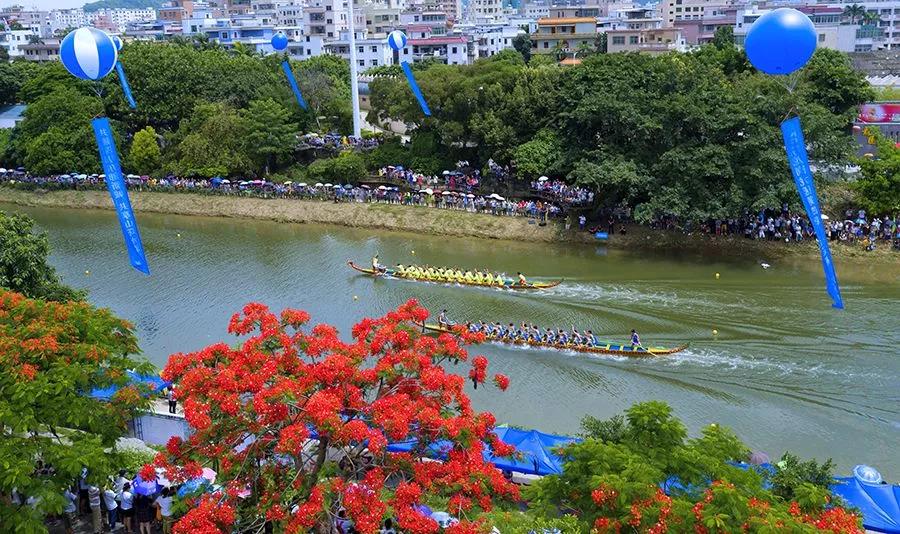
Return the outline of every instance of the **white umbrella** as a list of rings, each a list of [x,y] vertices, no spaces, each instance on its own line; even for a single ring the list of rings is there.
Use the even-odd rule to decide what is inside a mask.
[[[442,174],[445,175],[449,175],[450,173],[450,171],[446,170],[444,170]]]
[[[380,190],[387,190],[387,187],[383,185],[381,185],[377,188]]]
[[[101,174],[100,173],[99,178],[104,179],[105,179],[106,175],[105,174]]]
[[[470,198],[475,198],[475,195],[470,193],[471,194],[467,194],[466,197],[472,199]]]
[[[283,185],[291,185],[294,183],[291,181],[287,181],[283,182]]]
[[[298,184],[298,186],[303,187],[307,187],[307,183],[303,182],[302,182]]]
[[[317,182],[314,187],[321,187],[324,185],[321,182]]]
[[[440,194],[443,196],[447,196],[451,195],[451,192],[449,191],[445,191]]]
[[[333,187],[333,184],[329,183],[325,183],[327,184],[324,184],[324,187],[330,188]]]
[[[0,168],[0,173],[6,173],[7,171],[8,170],[4,168]]]
[[[221,183],[226,184],[230,184],[231,182],[231,181],[227,179],[223,179]]]
[[[548,180],[549,178],[546,176],[542,176],[537,180],[543,182]]]
[[[433,191],[431,188],[427,188],[423,190],[423,192],[429,195],[433,195]]]
[[[829,220],[829,217],[827,215],[823,214],[821,214],[821,219],[824,220]]]

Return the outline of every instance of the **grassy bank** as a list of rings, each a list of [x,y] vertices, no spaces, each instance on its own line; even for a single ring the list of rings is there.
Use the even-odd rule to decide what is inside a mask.
[[[413,206],[331,202],[215,196],[181,193],[131,192],[131,199],[136,211],[172,214],[261,219],[299,223],[315,223],[410,232],[435,235],[534,242],[562,242],[598,244],[594,238],[585,232],[566,231],[561,223],[553,222],[542,228],[523,217],[503,217]],[[775,260],[819,264],[818,249],[813,241],[789,244],[750,240],[739,237],[720,237],[656,231],[643,226],[631,225],[625,235],[616,235],[605,244],[610,248],[678,255],[770,261]],[[112,209],[110,198],[105,191],[59,191],[39,193],[0,187],[0,201],[31,206],[97,209]],[[888,271],[900,271],[900,254],[883,245],[875,252],[866,252],[861,245],[838,245],[831,248],[836,261],[847,265],[873,267],[886,266]]]

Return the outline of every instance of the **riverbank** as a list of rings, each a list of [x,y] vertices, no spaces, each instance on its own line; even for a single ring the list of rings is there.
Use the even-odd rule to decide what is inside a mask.
[[[411,232],[419,234],[542,243],[567,243],[599,244],[589,233],[565,229],[561,221],[552,221],[543,227],[527,217],[496,216],[425,207],[375,203],[337,203],[309,200],[200,195],[188,193],[132,192],[131,199],[136,212],[257,219],[296,223],[315,223],[374,229]],[[740,237],[721,237],[654,230],[641,225],[628,225],[626,235],[617,234],[603,244],[610,248],[677,255],[702,256],[713,254],[719,258],[751,258],[762,261],[784,260],[802,262],[810,260],[818,261],[819,254],[814,242],[788,244],[744,239]],[[112,204],[106,191],[74,191],[32,192],[0,187],[0,201],[29,206],[112,210]],[[869,253],[858,245],[839,245],[831,249],[837,261],[855,266],[888,266],[900,270],[900,254],[884,245]]]

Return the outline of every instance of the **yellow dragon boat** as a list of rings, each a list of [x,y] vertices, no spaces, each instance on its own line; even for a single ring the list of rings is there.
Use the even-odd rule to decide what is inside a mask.
[[[581,353],[606,354],[633,357],[650,357],[671,355],[682,351],[688,348],[688,344],[681,345],[674,348],[660,347],[634,347],[628,345],[609,343],[605,342],[593,345],[577,344],[566,344],[548,343],[534,340],[512,339],[493,336],[486,336],[486,341],[503,344],[547,348],[562,351],[571,351]],[[453,329],[434,324],[427,324],[422,325],[425,331],[436,333],[454,333]]]
[[[352,261],[348,260],[347,264],[353,269],[359,272],[373,276],[382,276],[392,278],[407,280],[427,282],[456,284],[472,286],[519,290],[539,290],[552,288],[560,284],[563,280],[559,280],[552,282],[535,282],[526,284],[522,284],[517,281],[510,279],[505,279],[502,284],[459,280],[428,279],[420,277],[412,277],[408,275],[399,273],[390,268],[386,268],[383,272],[379,272],[374,269],[362,267],[356,264]]]

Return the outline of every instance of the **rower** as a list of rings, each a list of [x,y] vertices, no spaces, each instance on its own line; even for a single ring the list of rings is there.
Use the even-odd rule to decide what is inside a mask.
[[[494,278],[493,274],[488,271],[486,276],[485,279],[485,283],[488,285],[494,285]]]
[[[480,270],[475,272],[474,278],[476,283],[480,284],[484,283],[484,277]]]
[[[438,323],[441,328],[445,328],[449,326],[449,322],[447,318],[447,310],[445,309],[443,310],[442,310],[438,317]]]
[[[557,334],[557,343],[561,344],[562,345],[567,345],[568,343],[568,337],[565,332],[561,329],[558,329]]]
[[[599,345],[599,341],[597,337],[593,334],[591,330],[588,330],[587,333],[588,339],[590,346],[595,346]]]
[[[467,323],[467,330],[471,333],[477,333],[479,330],[477,323],[473,323],[469,322],[471,323]]]
[[[643,348],[638,334],[633,328],[631,331],[631,344],[632,350],[633,350],[638,347]]]
[[[479,331],[487,336],[490,332],[490,326],[487,324],[482,320],[479,324]]]
[[[373,270],[378,273],[384,273],[387,269],[379,263],[378,259],[378,255],[377,254],[373,256],[372,261]]]
[[[402,276],[401,277],[405,275],[405,267],[401,264],[397,264],[395,268],[395,275],[400,276]]]
[[[470,283],[474,282],[474,277],[471,271],[472,270],[467,270],[464,275],[464,279],[465,281]]]
[[[497,322],[495,322],[492,329],[492,337],[500,337],[501,334],[503,330],[503,327],[501,323]]]
[[[554,333],[552,329],[548,327],[543,337],[543,341],[546,343],[553,343],[555,338]]]
[[[524,286],[528,285],[528,283],[525,277],[521,272],[517,272],[518,282],[518,284]]]

